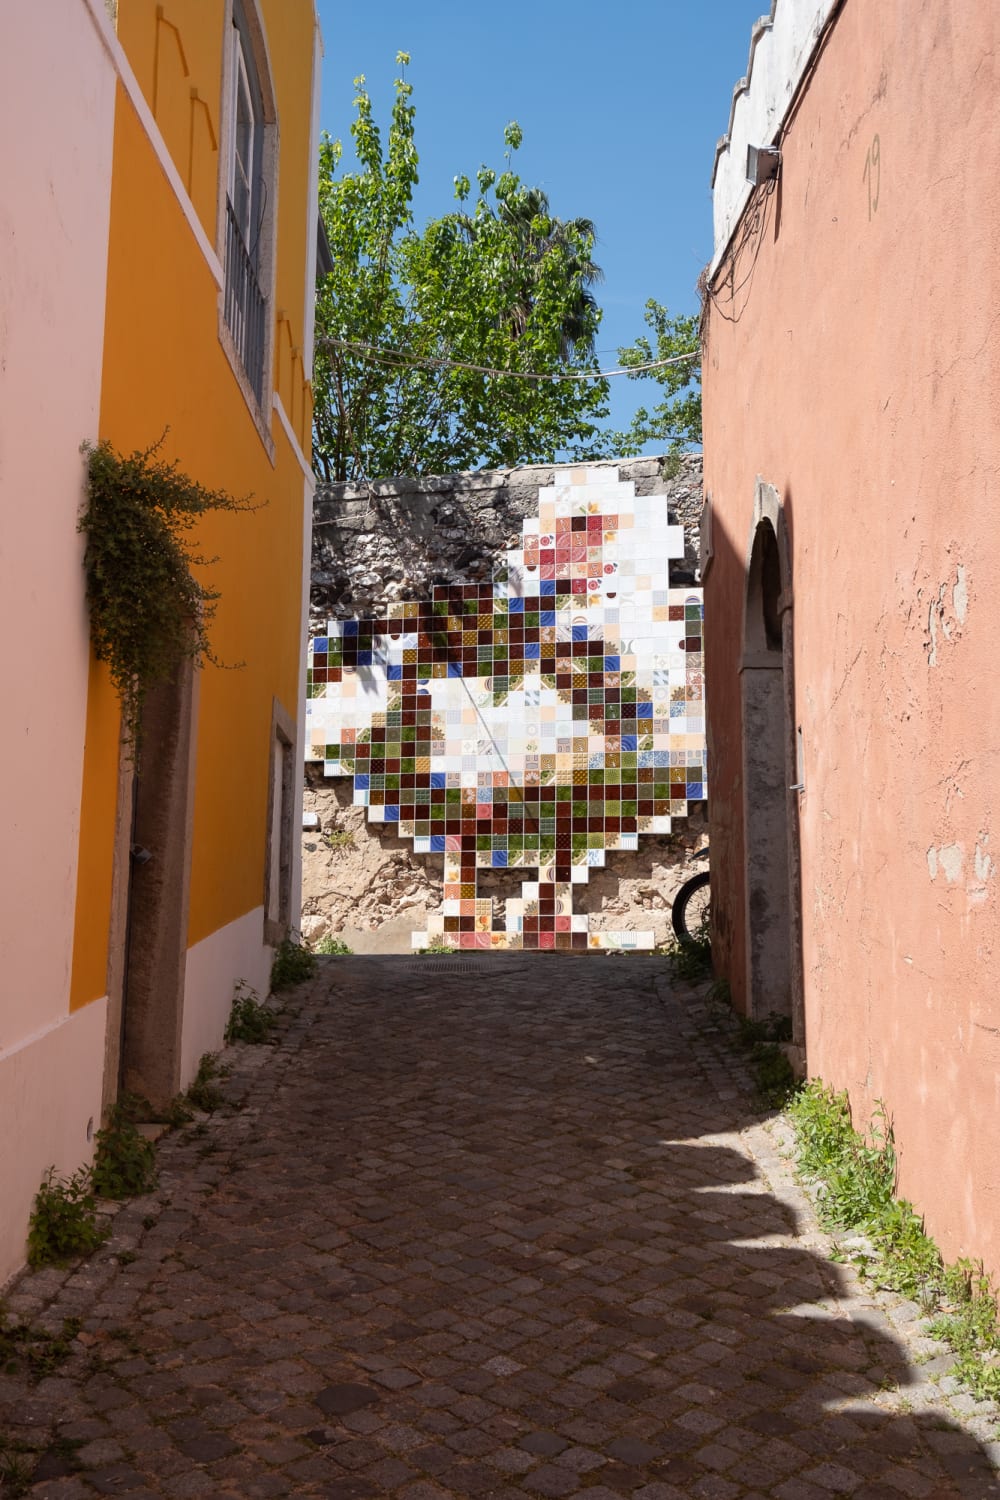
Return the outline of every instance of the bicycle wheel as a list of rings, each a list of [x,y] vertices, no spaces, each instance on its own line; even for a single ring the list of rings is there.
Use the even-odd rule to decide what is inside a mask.
[[[679,942],[690,943],[706,935],[710,912],[710,875],[707,870],[692,877],[684,883],[677,893],[672,904],[671,913],[672,927]]]

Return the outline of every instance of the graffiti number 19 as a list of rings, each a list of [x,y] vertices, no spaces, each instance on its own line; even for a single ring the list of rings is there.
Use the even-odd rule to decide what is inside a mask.
[[[880,191],[880,137],[876,132],[867,151],[863,179],[867,183],[868,195],[868,217],[870,222],[878,208]]]

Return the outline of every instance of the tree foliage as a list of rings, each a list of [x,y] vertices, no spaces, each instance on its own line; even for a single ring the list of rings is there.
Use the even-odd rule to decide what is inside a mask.
[[[628,429],[610,436],[612,449],[622,456],[639,453],[647,443],[654,443],[662,450],[679,451],[690,444],[700,444],[702,439],[701,378],[700,357],[629,375],[629,379],[653,379],[663,388],[664,396],[651,410],[644,406],[638,408]],[[631,345],[617,350],[622,367],[630,368],[654,361],[675,359],[699,347],[699,320],[697,315],[671,316],[662,304],[651,298],[646,304],[644,319],[653,337],[642,335]]]
[[[418,175],[411,85],[398,78],[385,145],[362,77],[356,80],[355,117],[351,130],[359,169],[343,170],[341,144],[325,136],[321,146],[320,206],[335,265],[322,281],[317,301],[314,448],[317,465],[330,481],[551,461],[559,454],[590,458],[606,451],[600,421],[607,416],[607,382],[574,380],[538,381],[489,375],[454,367],[455,362],[514,372],[595,371],[594,340],[602,314],[589,288],[601,277],[593,258],[594,226],[589,220],[556,218],[543,191],[525,185],[510,164],[522,136],[515,122],[506,127],[504,170],[481,167],[474,178],[455,178],[456,210],[430,222],[419,233],[412,225],[412,196]]]

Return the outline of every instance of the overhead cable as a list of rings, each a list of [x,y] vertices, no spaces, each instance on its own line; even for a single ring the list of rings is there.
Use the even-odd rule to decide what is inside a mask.
[[[605,380],[621,376],[632,376],[700,358],[700,348],[675,356],[608,371],[565,371],[558,373],[527,372],[489,367],[446,358],[413,356],[364,343],[339,339],[328,336],[319,336],[316,341],[318,345],[334,347],[365,355],[374,362],[396,367],[434,368],[463,370],[490,376],[548,382]]]

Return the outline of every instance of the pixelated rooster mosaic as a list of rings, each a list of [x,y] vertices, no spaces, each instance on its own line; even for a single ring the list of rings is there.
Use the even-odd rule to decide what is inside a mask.
[[[653,932],[591,932],[589,916],[573,912],[573,892],[612,850],[637,848],[640,834],[664,834],[706,795],[702,592],[698,588],[669,586],[669,561],[683,556],[683,528],[669,522],[664,496],[640,496],[610,468],[557,469],[557,483],[539,490],[538,517],[525,520],[520,547],[498,558],[491,583],[435,587],[431,601],[393,604],[382,619],[328,621],[328,633],[309,642],[306,758],[323,763],[326,776],[353,776],[354,803],[366,806],[369,821],[389,823],[419,851],[444,858],[444,910],[428,917],[428,930],[413,934],[413,946],[525,949],[652,948]],[[503,929],[494,929],[494,902],[476,895],[483,868],[525,870],[519,896],[506,899]]]

